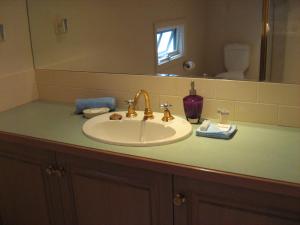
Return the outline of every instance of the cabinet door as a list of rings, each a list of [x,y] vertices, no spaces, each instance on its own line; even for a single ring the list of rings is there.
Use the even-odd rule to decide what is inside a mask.
[[[50,181],[52,178],[46,175],[45,170],[50,164],[54,162],[54,154],[44,151],[35,150],[31,148],[15,144],[9,144],[4,142],[0,142],[0,220],[3,225],[37,225],[60,224],[55,220],[56,216],[53,210],[54,204],[58,204],[55,198],[52,198],[54,190]]]
[[[59,164],[63,165],[66,171],[66,178],[62,179],[63,193],[65,205],[65,211],[69,219],[69,224],[86,225],[169,225],[173,224],[172,194],[172,178],[171,176],[123,166],[103,162],[103,161],[83,159],[65,155],[61,155],[58,159]]]
[[[300,225],[300,199],[263,192],[259,192],[247,189],[243,189],[220,184],[194,180],[180,177],[175,177],[174,182],[175,201],[177,204],[174,209],[174,213],[175,225],[296,225]],[[176,193],[181,194],[176,197]]]

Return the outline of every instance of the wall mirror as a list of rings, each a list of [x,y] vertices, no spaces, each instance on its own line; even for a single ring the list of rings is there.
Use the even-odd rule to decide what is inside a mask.
[[[158,74],[164,76],[171,76],[175,75],[184,76],[233,79],[258,81],[263,80],[274,82],[295,83],[300,83],[300,64],[298,60],[300,56],[300,0],[144,0],[27,0],[31,35],[35,65],[37,69],[44,69],[99,72],[133,74]]]

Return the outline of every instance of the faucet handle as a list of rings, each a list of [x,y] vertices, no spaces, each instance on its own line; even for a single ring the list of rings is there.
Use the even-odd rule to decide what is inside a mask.
[[[165,110],[169,110],[167,109],[173,106],[173,105],[168,103],[164,103],[160,105],[161,108]]]
[[[173,120],[174,118],[171,114],[170,110],[169,112],[169,107],[172,107],[172,105],[168,103],[164,103],[160,105],[163,110],[164,108],[164,115],[162,119],[162,121],[167,122]]]
[[[127,106],[133,106],[134,100],[133,99],[130,99],[123,101],[129,105]]]
[[[135,111],[135,107],[134,103],[135,103],[133,99],[128,99],[130,100],[125,101],[128,105],[128,112],[126,113],[126,117],[131,118],[136,117],[137,115],[137,113]]]

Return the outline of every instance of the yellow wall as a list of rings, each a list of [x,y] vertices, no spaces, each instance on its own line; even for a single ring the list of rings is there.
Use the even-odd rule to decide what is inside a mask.
[[[156,72],[155,51],[156,47],[154,29],[156,23],[171,21],[179,19],[187,23],[198,20],[193,20],[199,13],[194,6],[198,4],[202,0],[188,0],[184,1],[180,0],[145,0],[113,1],[77,0],[69,1],[53,0],[49,1],[43,0],[29,0],[29,9],[32,27],[32,33],[34,52],[36,56],[36,64],[38,68],[47,69],[55,69],[79,71],[96,71],[116,73],[147,74],[152,74]],[[69,22],[69,29],[68,33],[57,35],[54,28],[55,20],[61,18],[67,18]],[[188,35],[187,39],[193,39],[193,29],[198,28],[191,23],[187,28]],[[190,9],[194,11],[190,15]]]
[[[300,19],[299,15],[300,11],[300,0],[273,0],[271,6],[273,10],[271,16],[271,28],[273,29],[270,34],[271,40],[271,51],[272,51],[270,59],[269,66],[271,70],[270,80],[274,82],[295,83],[300,84],[300,78],[299,74],[300,68],[299,60],[300,54]]]
[[[2,0],[0,3],[0,24],[4,24],[6,37],[5,41],[0,42],[0,111],[6,110],[13,107],[30,101],[37,98],[37,90],[35,80],[30,43],[25,0]]]
[[[119,107],[125,109],[124,100],[132,98],[136,91],[142,88],[148,90],[151,94],[154,111],[160,111],[159,103],[168,102],[174,105],[172,111],[178,114],[183,114],[182,99],[188,93],[190,78],[183,78],[179,77],[167,78],[155,76],[114,74],[102,73],[77,72],[42,70],[37,70],[36,74],[40,96],[40,99],[65,102],[69,103],[80,97],[90,97],[113,96],[117,97]],[[255,122],[300,127],[300,85],[263,83],[239,81],[211,80],[195,78],[197,92],[205,98],[203,117],[216,118],[217,108],[225,108],[229,110],[231,120]],[[0,23],[5,24],[6,32],[6,42],[0,42],[0,110],[4,110],[30,101],[37,98],[37,93],[29,41],[28,28],[26,19],[25,0],[2,0],[0,4]]]
[[[246,44],[250,46],[250,60],[249,67],[245,74],[247,78],[245,79],[258,81],[259,76],[260,56],[261,39],[262,17],[262,0],[215,0],[207,0],[205,8],[205,22],[204,37],[204,52],[203,63],[205,72],[209,74],[217,74],[225,72],[224,61],[224,54],[223,49],[226,44],[231,43],[235,43]]]
[[[288,13],[288,22],[286,30],[286,42],[285,47],[286,45],[285,52],[283,78],[283,82],[290,83],[300,83],[300,75],[299,77],[300,65],[299,61],[300,55],[300,50],[299,52],[300,46],[300,19],[299,15],[300,11],[300,1],[298,0],[289,0],[289,7],[287,12],[285,13]],[[279,57],[278,54],[277,57]]]
[[[258,81],[260,56],[262,0],[150,0],[109,1],[79,0],[68,1],[54,0],[29,0],[29,9],[31,21],[33,44],[36,64],[39,69],[55,69],[64,70],[140,74],[171,73],[183,75],[201,75],[205,73],[212,75],[225,72],[223,47],[229,43],[240,43],[250,45],[251,49],[250,65],[245,78]],[[185,37],[185,55],[179,60],[160,66],[156,71],[155,53],[154,26],[160,24],[175,24],[184,23]],[[55,21],[66,17],[69,22],[69,29],[68,33],[57,35],[55,31]],[[190,59],[196,63],[196,68],[192,71],[185,71],[182,66],[183,62]]]

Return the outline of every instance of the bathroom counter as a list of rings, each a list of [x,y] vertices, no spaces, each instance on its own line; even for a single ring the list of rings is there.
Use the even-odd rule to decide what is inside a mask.
[[[106,144],[95,141],[87,137],[82,133],[81,128],[86,120],[80,115],[73,114],[74,106],[65,104],[36,101],[5,112],[0,113],[0,139],[7,135],[12,135],[24,138],[23,136],[34,138],[34,140],[43,141],[47,140],[48,144],[55,143],[66,146],[72,146],[76,149],[81,149],[80,152],[86,151],[93,155],[100,155],[112,158],[127,158],[131,159],[131,164],[143,166],[149,164],[154,165],[155,169],[169,173],[173,173],[174,170],[178,169],[178,174],[182,175],[189,170],[199,171],[205,174],[224,174],[233,177],[241,177],[252,178],[257,180],[268,181],[272,183],[286,184],[300,188],[300,128],[295,128],[247,123],[237,123],[238,131],[232,140],[221,140],[199,137],[195,136],[195,132],[188,138],[182,141],[175,143],[166,145],[150,147],[128,147]],[[197,126],[193,126],[195,130]]]

